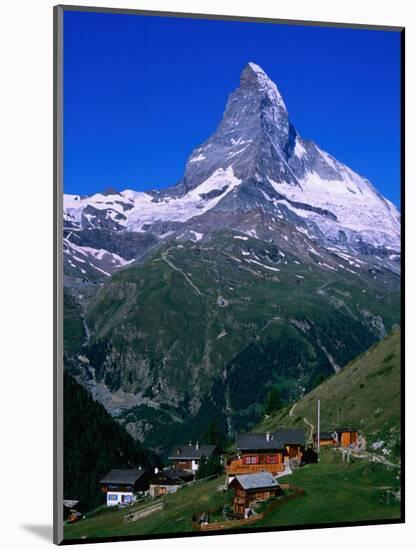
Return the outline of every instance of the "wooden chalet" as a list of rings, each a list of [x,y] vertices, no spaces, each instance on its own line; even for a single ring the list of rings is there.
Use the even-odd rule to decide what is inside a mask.
[[[200,461],[203,455],[207,460],[216,450],[215,445],[202,445],[197,442],[193,446],[191,442],[187,445],[178,447],[174,449],[167,459],[172,462],[173,469],[174,468],[191,471],[195,474],[199,467]]]
[[[337,433],[335,432],[320,432],[320,447],[325,446],[333,446],[337,445]],[[317,435],[316,432],[313,436],[313,438],[314,446],[317,447],[318,443],[317,439]]]
[[[259,473],[239,475],[235,476],[230,485],[234,490],[233,507],[233,514],[240,516],[247,516],[248,510],[255,505],[255,503],[267,500],[272,497],[283,493],[279,484],[270,472],[257,472]]]
[[[275,432],[276,437],[278,437],[282,439],[284,443],[284,459],[287,463],[291,459],[296,459],[300,464],[305,445],[305,434],[304,430],[300,429],[280,429]]]
[[[128,504],[136,500],[136,493],[141,492],[146,492],[149,488],[149,484],[150,476],[149,472],[143,469],[114,469],[109,472],[100,482],[102,492],[106,493],[107,502],[107,506],[115,506],[121,504]]]
[[[354,428],[349,427],[345,428],[338,428],[334,431],[337,435],[338,446],[342,447],[347,447],[351,445],[357,445],[358,439],[358,431]]]
[[[160,471],[156,470],[154,475],[150,481],[150,496],[156,497],[175,492],[180,488],[194,479],[194,473],[189,470],[184,470],[177,468],[168,467]]]
[[[226,472],[229,477],[236,475],[260,472],[268,472],[275,475],[283,472],[287,463],[292,459],[296,459],[301,462],[302,453],[304,449],[305,439],[304,431],[300,429],[296,430],[290,430],[280,429],[272,433],[271,432],[261,433],[241,433],[236,435],[235,444],[237,456],[230,460],[226,466]]]

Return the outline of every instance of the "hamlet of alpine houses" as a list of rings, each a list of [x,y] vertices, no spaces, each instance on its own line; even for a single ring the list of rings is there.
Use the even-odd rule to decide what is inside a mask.
[[[292,122],[278,86],[257,63],[247,62],[241,73],[239,86],[230,94],[217,130],[190,153],[180,182],[170,187],[145,191],[106,189],[92,195],[64,194],[64,481],[65,539],[70,540],[309,525],[398,520],[401,514],[400,295],[400,211],[374,185],[309,139],[304,139]]]

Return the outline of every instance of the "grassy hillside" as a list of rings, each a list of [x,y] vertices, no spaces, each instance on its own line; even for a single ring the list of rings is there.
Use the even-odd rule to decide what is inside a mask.
[[[223,505],[232,501],[232,491],[218,492],[217,487],[224,484],[224,477],[199,483],[183,488],[176,493],[164,496],[165,509],[153,515],[135,522],[124,525],[124,515],[130,512],[143,507],[143,504],[138,504],[119,511],[104,511],[72,525],[65,525],[64,539],[137,535],[188,532],[192,530],[192,516],[193,512]]]
[[[395,519],[400,517],[399,486],[399,476],[396,469],[389,469],[383,465],[359,461],[346,464],[341,462],[340,453],[332,451],[322,453],[321,462],[301,468],[283,480],[305,489],[306,493],[305,497],[287,503],[272,512],[259,522],[243,529],[319,523],[365,521]],[[125,514],[144,505],[138,504],[126,510],[101,512],[93,515],[72,525],[65,525],[65,539],[92,539],[97,537],[154,535],[158,534],[191,532],[191,517],[193,513],[231,503],[234,491],[218,492],[217,487],[223,483],[225,479],[221,478],[180,489],[176,494],[165,497],[165,508],[160,512],[132,523],[124,525],[123,520]]]
[[[356,358],[339,372],[323,382],[295,404],[267,418],[255,427],[254,431],[260,432],[274,429],[281,425],[288,427],[308,427],[304,419],[316,427],[317,415],[317,399],[321,400],[321,430],[331,430],[344,425],[354,427],[363,432],[369,442],[379,439],[386,441],[389,448],[395,456],[399,455],[400,435],[400,390],[401,376],[400,329],[396,329],[380,342]]]
[[[340,452],[329,450],[321,453],[321,461],[317,464],[311,464],[296,470],[292,475],[280,479],[302,488],[306,491],[306,497],[291,501],[276,509],[255,525],[257,527],[286,526],[293,525],[327,523],[346,523],[356,521],[368,521],[375,520],[396,519],[400,517],[400,506],[399,497],[400,477],[395,468],[388,468],[383,465],[360,460],[349,465],[341,463]]]

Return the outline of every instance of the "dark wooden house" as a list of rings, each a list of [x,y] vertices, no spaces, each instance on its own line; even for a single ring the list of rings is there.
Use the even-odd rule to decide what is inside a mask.
[[[252,474],[236,475],[229,486],[234,489],[233,508],[234,514],[240,516],[246,516],[247,510],[255,505],[256,503],[270,499],[270,498],[283,493],[279,484],[270,472],[260,472]]]
[[[304,431],[300,429],[296,430],[291,430],[279,429],[274,432],[258,433],[243,433],[237,434],[235,440],[236,456],[231,459],[226,466],[226,472],[230,477],[235,475],[262,472],[268,472],[275,475],[284,471],[286,463],[291,459],[297,459],[300,463],[305,441]]]
[[[337,434],[334,432],[320,432],[320,447],[323,446],[333,446],[337,445]],[[318,443],[317,439],[317,435],[316,432],[313,436],[314,445],[316,448]]]
[[[168,458],[172,463],[173,468],[179,468],[177,469],[192,471],[194,475],[198,470],[201,458],[204,456],[206,460],[216,451],[215,445],[203,445],[198,443],[194,444],[190,443],[188,445],[176,447],[171,453]]]
[[[284,443],[284,459],[287,463],[290,459],[296,459],[300,464],[305,445],[305,433],[303,429],[278,429],[275,433],[276,437],[281,438]]]
[[[169,467],[159,471],[157,469],[150,481],[150,496],[156,497],[175,492],[180,488],[194,479],[194,474],[192,471]]]
[[[338,443],[339,447],[346,447],[357,444],[358,440],[358,430],[350,427],[344,428],[336,428],[335,433],[336,431]]]
[[[262,433],[258,434],[250,433],[238,433],[235,440],[236,456],[231,459],[226,466],[226,472],[230,476],[260,472],[268,472],[274,474],[278,474],[284,470],[284,446],[283,442],[280,438],[276,438],[273,433]]]
[[[115,506],[121,504],[128,504],[136,500],[136,493],[144,492],[149,489],[150,473],[144,469],[113,469],[100,481],[101,489],[106,494],[107,506]]]

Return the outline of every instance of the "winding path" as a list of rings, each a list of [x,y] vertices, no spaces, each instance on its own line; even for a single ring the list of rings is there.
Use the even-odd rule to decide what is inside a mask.
[[[314,430],[314,426],[311,422],[310,423],[306,417],[303,417],[303,420],[306,425],[310,428],[309,439],[309,441],[312,441]],[[298,402],[297,402],[295,403],[294,403],[289,412],[289,416],[292,417],[294,414],[295,409],[298,404]]]
[[[182,269],[175,266],[168,258],[168,253],[170,250],[170,248],[160,254],[163,260],[164,261],[174,270],[178,272],[184,277],[186,281],[199,296],[202,296],[202,293],[199,289],[191,280],[187,275]]]
[[[314,425],[310,422],[308,420],[306,417],[303,417],[303,420],[306,425],[309,426],[310,430],[309,437],[309,441],[311,442],[313,438],[314,429]]]
[[[289,416],[292,417],[295,409],[298,403],[297,401],[291,408],[289,412]]]

